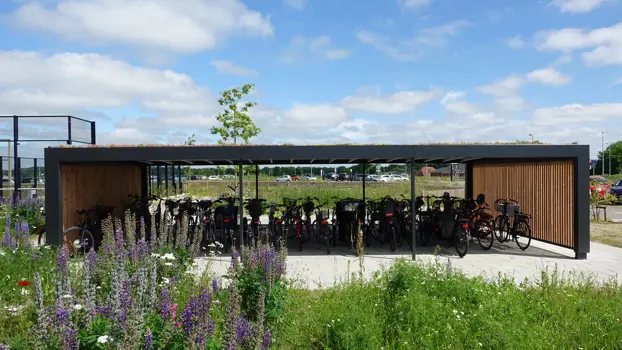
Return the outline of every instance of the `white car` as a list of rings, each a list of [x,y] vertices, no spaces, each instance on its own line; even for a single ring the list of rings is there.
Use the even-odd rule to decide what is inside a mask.
[[[378,181],[381,182],[393,182],[394,180],[393,176],[391,175],[385,174],[378,176]]]
[[[302,176],[302,179],[305,180],[310,180],[314,181],[318,179],[317,178],[315,175],[310,174],[306,174]]]
[[[212,175],[208,177],[208,180],[221,180],[218,176],[214,175]]]
[[[275,180],[278,182],[287,182],[291,181],[291,177],[288,175],[283,175],[279,177]]]

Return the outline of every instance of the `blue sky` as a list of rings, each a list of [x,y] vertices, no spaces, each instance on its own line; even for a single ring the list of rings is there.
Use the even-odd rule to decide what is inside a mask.
[[[16,0],[0,2],[0,115],[27,114],[32,115],[69,114],[97,121],[99,143],[180,143],[194,132],[200,142],[211,143],[217,140],[209,131],[220,108],[216,103],[219,91],[254,82],[258,90],[249,98],[259,103],[251,114],[263,131],[257,143],[393,142],[398,143],[444,142],[487,142],[537,139],[546,143],[590,143],[593,155],[599,150],[603,131],[607,142],[622,138],[622,0],[489,1],[423,0],[352,1],[346,0],[269,0],[258,2],[235,0],[48,0],[42,1]],[[47,123],[25,129],[22,138],[62,133],[63,124],[52,126]],[[42,145],[28,144],[23,152],[39,156]],[[87,136],[87,129],[76,127],[74,134]],[[10,132],[10,127],[0,124],[0,133]]]

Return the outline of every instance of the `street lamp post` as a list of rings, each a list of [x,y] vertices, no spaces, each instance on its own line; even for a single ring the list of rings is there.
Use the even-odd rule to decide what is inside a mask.
[[[603,166],[602,165],[603,174],[601,175],[605,176],[605,133],[604,131],[600,133],[601,140],[600,138],[600,146],[602,150],[602,158]]]
[[[533,134],[529,134],[529,136],[531,137],[531,141],[533,144],[534,140],[534,135]]]
[[[611,163],[612,154],[611,156],[611,141],[608,146],[609,154],[609,166],[608,164],[609,172],[609,176],[613,175],[612,174]]]

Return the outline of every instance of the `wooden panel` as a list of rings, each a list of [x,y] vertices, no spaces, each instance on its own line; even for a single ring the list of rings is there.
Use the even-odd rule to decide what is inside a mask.
[[[473,168],[473,196],[483,193],[494,214],[499,214],[494,208],[494,201],[499,198],[511,198],[517,200],[521,205],[523,211],[533,215],[532,226],[532,238],[539,240],[556,244],[570,248],[574,248],[574,207],[575,199],[573,162],[569,160],[555,161],[481,164],[474,163]]]
[[[141,167],[137,165],[116,165],[112,166],[88,165],[62,165],[61,171],[62,177],[63,221],[63,230],[77,223],[77,218],[76,210],[90,208],[97,204],[106,205],[114,207],[113,215],[120,218],[124,216],[124,208],[128,201],[128,194],[141,194]]]

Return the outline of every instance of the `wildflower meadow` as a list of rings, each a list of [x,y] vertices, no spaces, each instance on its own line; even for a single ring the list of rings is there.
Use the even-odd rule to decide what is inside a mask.
[[[519,283],[509,278],[468,277],[438,255],[434,263],[422,264],[400,259],[368,280],[354,273],[351,278],[330,288],[311,290],[297,288],[295,278],[287,277],[287,249],[263,245],[233,251],[225,274],[217,275],[210,266],[219,256],[217,243],[209,248],[207,256],[193,238],[199,235],[183,231],[159,235],[150,241],[145,240],[144,228],[136,232],[134,218],[117,219],[109,218],[102,223],[103,240],[98,248],[78,257],[67,247],[33,246],[21,222],[17,225],[8,217],[0,252],[0,349],[369,349],[470,348],[562,349],[622,348],[622,287],[614,280],[599,284],[588,276],[568,276],[563,279],[555,270],[543,272],[540,279]],[[207,268],[199,271],[198,262],[203,260]]]

